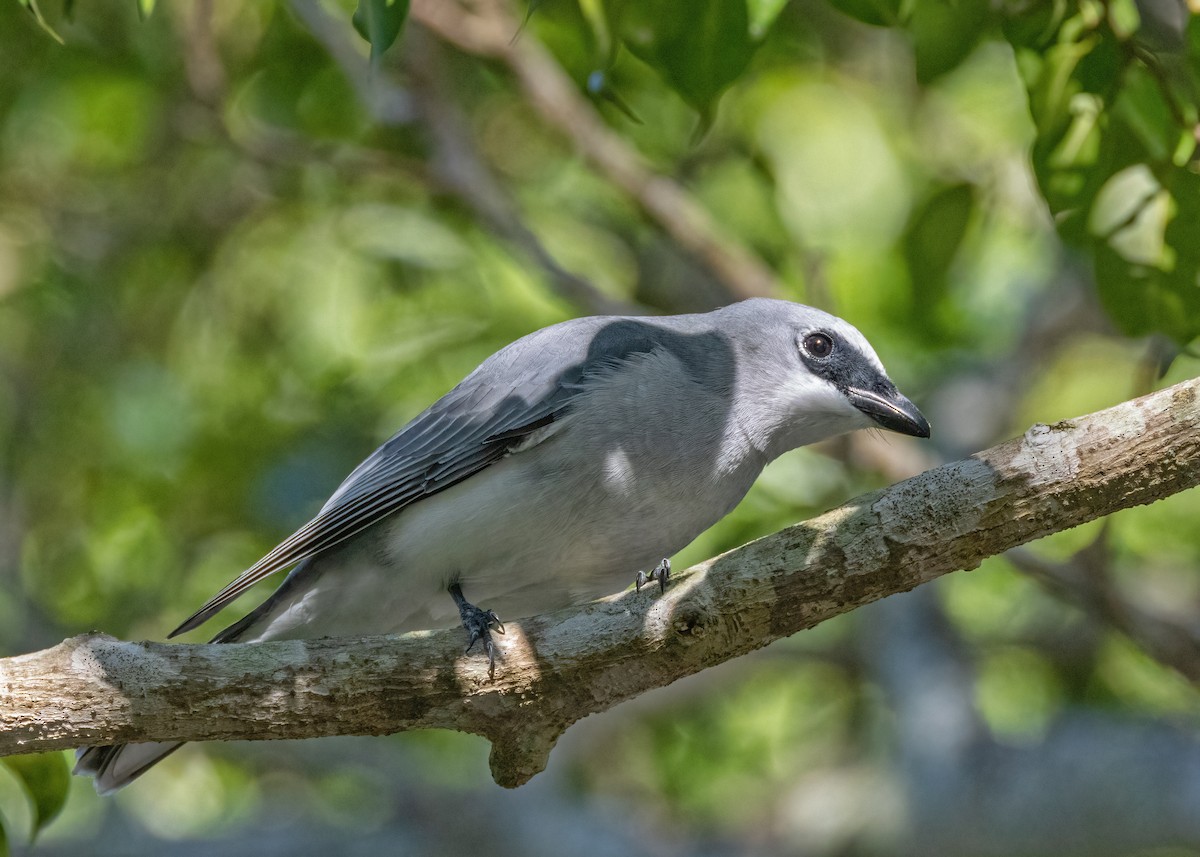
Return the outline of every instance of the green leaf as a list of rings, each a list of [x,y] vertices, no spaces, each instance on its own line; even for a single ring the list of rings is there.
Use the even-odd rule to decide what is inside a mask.
[[[1105,38],[1089,40],[1094,47],[1081,58],[1074,72],[1084,91],[1107,97],[1120,82],[1120,77],[1127,63],[1122,47],[1112,36],[1106,36]]]
[[[1192,73],[1192,80],[1200,82],[1200,14],[1194,14],[1189,16],[1186,33],[1187,42],[1184,51],[1188,58]]]
[[[57,816],[65,804],[70,786],[70,771],[63,753],[59,752],[4,757],[2,762],[18,779],[30,801],[33,814],[32,833],[30,837],[34,837]]]
[[[957,256],[971,219],[975,203],[975,190],[970,184],[956,184],[937,191],[914,211],[904,234],[901,246],[909,272],[911,293],[907,310],[912,316],[915,327],[931,338],[950,339],[953,335],[950,328],[945,324],[949,286],[948,274]]]
[[[1006,40],[1015,48],[1028,48],[1043,50],[1053,44],[1056,39],[1066,11],[1066,2],[1045,2],[1045,0],[1027,0],[1020,4],[1010,3],[1005,9],[1001,21],[1002,30]]]
[[[623,42],[633,54],[654,68],[669,86],[704,115],[709,115],[718,96],[745,71],[757,46],[750,36],[746,0],[695,0],[683,7],[673,0],[645,0],[626,6],[620,18],[620,33]]]
[[[614,10],[614,4],[606,4],[601,0],[579,0],[578,7],[592,33],[599,52],[606,62],[611,63],[614,58],[615,44],[612,34],[612,14],[618,14]]]
[[[0,817],[0,857],[9,857],[10,851],[8,844],[6,829],[5,828],[2,817]]]
[[[974,205],[974,188],[968,184],[957,184],[938,191],[915,211],[903,239],[903,248],[912,281],[915,310],[919,312],[931,312],[947,291],[947,275],[964,238]]]
[[[39,26],[56,41],[60,44],[65,45],[65,41],[49,24],[43,15],[37,0],[19,0],[17,1],[30,12]]]
[[[1200,175],[1187,170],[1176,169],[1171,172],[1166,184],[1174,202],[1175,212],[1164,232],[1165,245],[1174,251],[1174,265],[1167,286],[1177,293],[1183,306],[1183,314],[1161,329],[1183,346],[1200,335]]]
[[[749,31],[752,37],[760,40],[764,37],[787,4],[788,0],[746,0],[749,19]]]
[[[156,4],[156,0],[136,0],[136,5],[140,21],[145,21],[152,13]]]
[[[1114,322],[1130,336],[1162,332],[1183,346],[1200,335],[1200,176],[1183,170],[1174,170],[1165,186],[1172,197],[1174,213],[1165,230],[1164,243],[1170,252],[1161,267],[1130,261],[1108,243],[1097,242],[1094,253],[1097,288],[1103,305]]]
[[[896,26],[902,23],[904,19],[903,12],[904,0],[829,0],[830,4],[844,14],[861,22],[874,26]]]
[[[1123,41],[1131,38],[1140,28],[1141,19],[1134,0],[1110,0],[1106,3],[1108,23],[1115,35]]]
[[[916,0],[909,26],[913,37],[917,79],[920,83],[926,84],[956,68],[974,49],[995,19],[990,2],[986,0]]]
[[[377,61],[399,36],[409,9],[409,0],[360,0],[352,18],[352,24],[359,34],[369,43],[372,63]]]
[[[1079,63],[1092,49],[1095,43],[1094,38],[1075,42],[1068,42],[1056,45],[1041,55],[1032,51],[1020,51],[1018,65],[1029,93],[1030,109],[1039,137],[1063,132],[1070,123],[1070,99],[1081,88],[1075,77],[1075,70]]]
[[[1123,332],[1133,337],[1158,332],[1164,333],[1180,345],[1185,345],[1200,334],[1200,287],[1194,282],[1198,272],[1195,266],[1165,272],[1156,268],[1130,263],[1107,245],[1099,245],[1095,255],[1096,283],[1101,301],[1108,315]]]
[[[1086,229],[1097,194],[1117,172],[1147,159],[1147,141],[1163,137],[1154,131],[1155,115],[1149,104],[1122,108],[1127,115],[1124,122],[1111,107],[1111,99],[1120,96],[1127,63],[1113,37],[1089,26],[1082,13],[1061,22],[1055,44],[1043,53],[1027,49],[1018,51],[1018,64],[1028,88],[1031,114],[1038,130],[1030,156],[1039,185],[1064,240],[1085,244],[1093,240]],[[1156,99],[1158,94],[1138,92]]]
[[[1144,67],[1136,66],[1130,68],[1124,79],[1124,84],[1112,108],[1112,114],[1128,126],[1141,144],[1150,159],[1159,162],[1169,161],[1177,147],[1181,128],[1177,123],[1164,97],[1163,91]]]

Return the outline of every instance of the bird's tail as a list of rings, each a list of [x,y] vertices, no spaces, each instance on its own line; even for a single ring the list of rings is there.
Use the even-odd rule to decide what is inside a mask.
[[[130,783],[159,761],[182,746],[183,742],[167,743],[147,743],[114,745],[99,747],[81,748],[76,751],[75,774],[94,777],[94,783],[97,793],[104,795],[115,791]]]
[[[76,752],[75,774],[94,777],[94,785],[98,794],[105,795],[124,787],[139,777],[155,764],[182,746],[184,742],[152,742],[79,748]],[[220,632],[209,642],[216,643],[233,642],[239,640],[254,623],[268,612],[273,600],[269,600],[237,622]]]

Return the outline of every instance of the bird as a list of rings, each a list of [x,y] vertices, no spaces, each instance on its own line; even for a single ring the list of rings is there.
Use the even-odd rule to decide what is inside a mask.
[[[524,617],[579,604],[652,579],[666,587],[670,557],[736,507],[767,463],[789,450],[861,428],[876,427],[926,439],[931,427],[916,405],[898,391],[867,339],[849,322],[816,308],[780,299],[752,298],[703,313],[666,316],[593,316],[569,320],[530,333],[487,358],[461,382],[397,432],[351,472],[316,515],[198,609],[169,636],[195,629],[263,578],[291,569],[267,600],[211,640],[223,643],[398,632],[464,625],[469,651],[479,642],[494,669],[496,646],[491,634],[504,632],[499,616]],[[102,795],[123,787],[181,745],[173,742],[80,748],[75,772],[91,776]]]

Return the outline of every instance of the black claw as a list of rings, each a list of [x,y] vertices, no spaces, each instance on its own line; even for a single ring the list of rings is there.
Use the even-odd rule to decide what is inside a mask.
[[[651,574],[652,578],[657,579],[660,585],[660,594],[665,593],[666,585],[670,575],[671,564],[668,558],[664,558],[656,567]]]
[[[494,678],[495,662],[497,649],[491,637],[491,631],[501,634],[506,632],[498,615],[492,610],[482,610],[467,602],[461,591],[461,587],[456,583],[449,587],[449,591],[459,608],[461,621],[468,634],[468,642],[463,654],[469,654],[477,642],[481,642],[488,659],[488,674],[490,679]]]
[[[665,593],[666,584],[669,578],[671,565],[669,559],[665,558],[647,575],[644,571],[639,570],[635,579],[635,585],[636,591],[640,593],[642,587],[650,580],[657,580],[660,586],[660,594]]]

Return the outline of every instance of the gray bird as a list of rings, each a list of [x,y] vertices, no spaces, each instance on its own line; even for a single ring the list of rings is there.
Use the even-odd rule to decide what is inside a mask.
[[[500,350],[385,443],[350,474],[316,516],[222,590],[170,635],[194,629],[265,577],[291,567],[291,573],[264,603],[214,638],[214,642],[241,642],[409,631],[461,624],[493,659],[492,631],[502,631],[498,616],[529,616],[608,595],[653,566],[652,576],[665,586],[669,557],[733,509],[769,461],[792,449],[859,428],[877,427],[928,438],[930,425],[911,401],[897,391],[868,341],[849,323],[815,308],[778,300],[752,299],[707,313],[662,317],[593,317],[571,320],[537,331]],[[180,745],[173,742],[82,748],[75,772],[92,775],[101,794],[123,787]]]

